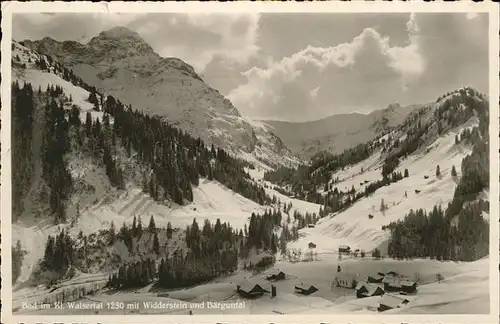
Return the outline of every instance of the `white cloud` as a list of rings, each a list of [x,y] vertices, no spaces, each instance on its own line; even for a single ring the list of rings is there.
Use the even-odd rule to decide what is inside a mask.
[[[188,62],[195,67],[198,73],[203,73],[208,64],[217,57],[222,57],[230,63],[245,64],[258,53],[259,48],[256,44],[258,35],[260,15],[256,14],[225,15],[203,14],[188,15],[183,24],[188,24],[194,30],[206,30],[218,38],[216,42],[197,51],[193,51],[193,48],[184,43],[170,44],[167,40],[163,48],[159,49],[160,54],[167,54],[170,56],[177,56]],[[179,19],[173,18],[177,20],[172,25],[179,26]],[[194,42],[197,40],[189,40]]]
[[[246,83],[231,91],[229,97],[239,109],[250,115],[264,115],[266,110],[285,111],[285,107],[278,107],[286,102],[286,111],[290,114],[290,118],[300,118],[301,112],[314,108],[324,109],[323,114],[327,115],[332,105],[342,105],[346,109],[352,109],[345,94],[353,94],[352,89],[345,90],[343,95],[339,89],[341,86],[373,89],[375,93],[379,90],[404,90],[407,84],[424,73],[425,69],[424,61],[419,52],[418,44],[414,42],[417,38],[410,38],[407,46],[389,46],[389,38],[381,35],[374,28],[367,28],[349,42],[329,47],[318,47],[310,46],[279,61],[272,61],[264,68],[253,67],[242,74],[248,79]],[[293,96],[297,96],[297,90],[303,88],[308,99],[291,101],[285,97],[291,95],[290,89],[294,89]],[[417,30],[415,23],[411,23],[412,32]],[[374,96],[366,91],[365,95],[369,98]],[[362,102],[358,102],[356,107],[364,106]],[[309,107],[298,107],[306,103]],[[373,82],[367,86],[365,82]],[[325,79],[329,82],[320,82]],[[379,85],[373,84],[380,81]]]
[[[472,86],[483,92],[488,90],[488,16],[480,14],[473,19],[463,14],[422,14],[410,14],[406,24],[406,42],[402,36],[396,42],[374,28],[366,28],[349,41],[333,46],[308,46],[290,55],[250,69],[242,74],[247,80],[230,92],[228,96],[242,113],[250,117],[295,120],[321,118],[336,113],[365,112],[386,107],[390,103],[398,102],[403,105],[428,102],[445,92],[467,85]]]

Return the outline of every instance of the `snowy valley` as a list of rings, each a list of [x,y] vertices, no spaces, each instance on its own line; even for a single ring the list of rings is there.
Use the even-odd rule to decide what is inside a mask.
[[[12,44],[13,174],[13,311],[18,314],[220,314],[380,313],[489,313],[489,163],[488,98],[469,87],[455,90],[426,105],[419,105],[381,133],[335,154],[321,151],[305,162],[294,156],[269,125],[240,116],[231,103],[192,74],[182,61],[160,58],[142,41],[136,46],[137,62],[123,59],[121,43],[112,57],[105,55],[117,40],[137,37],[122,28],[101,34],[87,45],[56,43],[51,39]],[[183,86],[151,90],[162,95],[146,102],[134,94],[159,81],[154,78],[181,78]],[[138,81],[127,75],[150,60],[163,65],[162,76],[152,76],[148,67]],[[103,308],[61,310],[41,306],[59,302],[99,303]],[[178,99],[176,106],[163,115],[153,103]],[[139,307],[109,309],[110,302],[132,305],[139,301]],[[228,304],[227,308],[198,306],[209,301]],[[160,301],[172,308],[148,307],[146,303]],[[417,288],[406,293],[400,281],[409,282]],[[97,79],[95,75],[106,72],[113,77]],[[271,275],[283,272],[284,277],[271,279]],[[83,70],[97,72],[92,76],[82,74]],[[192,108],[198,100],[202,107]]]

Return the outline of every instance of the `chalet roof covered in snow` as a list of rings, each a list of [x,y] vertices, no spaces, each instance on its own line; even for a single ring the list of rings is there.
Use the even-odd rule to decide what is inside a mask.
[[[389,294],[384,294],[380,300],[380,305],[383,305],[392,308],[397,308],[408,303],[409,301],[408,299],[402,298],[398,296]]]
[[[286,278],[286,274],[282,271],[278,271],[280,272],[277,272],[270,274],[267,276],[266,277],[267,280],[271,280],[284,279]]]
[[[401,286],[412,286],[416,284],[416,282],[409,280],[401,280],[400,283]]]
[[[295,289],[298,293],[308,295],[318,291],[318,287],[317,289],[315,286],[308,284],[304,284],[303,283],[295,285]]]
[[[401,280],[402,280],[399,275],[395,274],[393,273],[395,272],[390,272],[392,273],[387,273],[384,277],[382,281],[384,283],[392,285],[399,285]]]
[[[238,284],[240,290],[250,293],[254,291],[264,291],[269,292],[266,288],[267,284],[258,280],[251,280],[253,281],[247,280],[249,281],[244,281]]]
[[[364,287],[366,288],[368,292],[373,292],[379,288],[380,288],[380,286],[375,284],[364,282],[359,282],[356,286],[356,288],[354,289],[358,290]]]
[[[371,280],[378,281],[382,281],[384,278],[384,276],[380,275],[376,274],[378,275],[369,276],[368,275],[369,281],[371,277]]]
[[[299,284],[295,284],[295,288],[303,290],[307,290],[311,288],[311,287],[315,288],[317,288],[313,286],[313,285],[305,283],[301,283]]]
[[[276,275],[276,276],[280,275],[284,275],[286,274],[282,271],[278,271],[271,274],[272,275]]]

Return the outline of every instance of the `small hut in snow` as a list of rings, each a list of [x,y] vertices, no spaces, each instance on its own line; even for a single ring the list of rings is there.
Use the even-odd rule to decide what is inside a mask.
[[[404,292],[405,293],[415,293],[417,290],[417,283],[413,281],[407,280],[403,280],[399,282],[401,286],[400,291]]]
[[[279,272],[272,274],[266,277],[266,280],[274,281],[283,280],[286,278],[286,274],[282,271],[279,271]]]
[[[378,275],[372,276],[368,276],[367,278],[367,282],[370,283],[382,283],[383,278],[384,280],[384,275],[376,274]]]
[[[345,245],[340,245],[342,246],[339,246],[338,250],[339,254],[341,253],[345,253],[349,254],[351,252],[351,248],[349,246]]]
[[[409,300],[398,296],[388,294],[384,294],[386,295],[383,295],[379,303],[378,311],[381,312],[388,310],[402,307],[409,303]]]
[[[252,299],[261,297],[264,293],[269,293],[271,292],[263,288],[260,284],[251,282],[243,282],[245,283],[238,284],[237,287],[237,291],[240,296],[245,298]]]
[[[358,283],[358,284],[355,289],[357,298],[363,298],[368,297],[379,296],[384,295],[384,291],[379,285],[362,282]]]
[[[303,284],[302,283],[299,285],[295,285],[295,288],[294,286],[296,293],[298,293],[304,295],[309,295],[319,290],[315,287],[316,286]]]

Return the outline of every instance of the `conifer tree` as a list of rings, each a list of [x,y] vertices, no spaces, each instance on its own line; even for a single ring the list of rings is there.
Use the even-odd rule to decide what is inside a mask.
[[[457,176],[457,172],[455,167],[453,164],[451,171],[451,175],[452,177],[456,177]]]
[[[172,234],[173,232],[172,226],[170,222],[168,222],[167,227],[167,239],[171,239],[172,238]]]
[[[131,229],[132,236],[134,236],[135,237],[137,233],[137,220],[135,215],[134,214],[133,221]]]
[[[115,226],[113,221],[111,221],[110,228],[109,240],[109,244],[112,245],[116,242],[116,231]]]
[[[158,238],[156,231],[154,234],[153,243],[153,250],[158,256],[160,252],[160,246]]]
[[[382,212],[386,211],[387,207],[387,206],[384,201],[384,199],[381,200],[380,211]]]
[[[148,230],[152,233],[156,233],[156,226],[155,224],[153,215],[151,215],[148,227]]]
[[[143,230],[142,225],[141,216],[139,216],[137,224],[136,235],[137,238],[140,238],[142,236]]]

